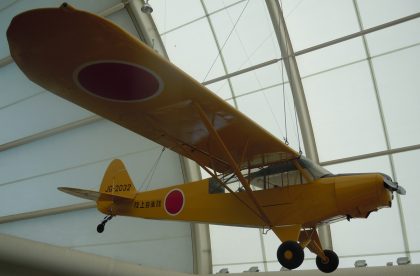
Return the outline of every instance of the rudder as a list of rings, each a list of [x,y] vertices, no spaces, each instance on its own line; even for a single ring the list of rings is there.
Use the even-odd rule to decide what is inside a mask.
[[[135,197],[137,191],[122,161],[118,159],[114,159],[109,165],[104,175],[100,188],[99,192],[110,195],[114,195],[120,197],[131,199]]]

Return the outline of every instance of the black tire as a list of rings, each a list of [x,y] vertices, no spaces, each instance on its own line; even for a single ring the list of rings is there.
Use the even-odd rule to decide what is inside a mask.
[[[104,230],[105,224],[102,223],[97,226],[97,231],[98,233],[102,233]]]
[[[321,258],[318,255],[316,258],[316,264],[319,270],[325,273],[330,273],[336,270],[339,264],[339,259],[337,255],[334,251],[328,250],[324,250],[324,253],[328,259],[328,261],[327,262],[323,262]]]
[[[291,270],[292,269],[298,268],[302,263],[304,259],[304,253],[303,249],[297,242],[293,241],[284,241],[279,247],[277,251],[277,257],[280,264],[284,267]]]

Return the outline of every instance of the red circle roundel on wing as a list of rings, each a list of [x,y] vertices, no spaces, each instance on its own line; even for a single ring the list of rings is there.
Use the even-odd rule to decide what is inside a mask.
[[[102,61],[100,62],[91,63],[79,69],[77,76],[77,80],[83,89],[92,94],[107,99],[121,101],[136,101],[145,100],[159,94],[162,88],[162,83],[152,71],[137,65],[115,61]]]
[[[166,195],[165,202],[164,201],[165,206],[165,210],[171,215],[175,215],[179,213],[182,209],[184,205],[184,196],[181,190],[176,189],[171,191]]]

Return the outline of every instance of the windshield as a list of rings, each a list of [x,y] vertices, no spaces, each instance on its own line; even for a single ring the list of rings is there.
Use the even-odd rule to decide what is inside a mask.
[[[309,171],[314,178],[315,179],[321,178],[325,176],[331,175],[333,174],[321,166],[308,159],[304,156],[302,155],[299,159],[298,161],[301,166]]]

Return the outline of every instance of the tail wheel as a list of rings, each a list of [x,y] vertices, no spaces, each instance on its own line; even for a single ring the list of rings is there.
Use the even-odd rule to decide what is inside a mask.
[[[105,223],[100,223],[97,227],[97,231],[98,233],[102,233],[104,231]]]
[[[284,241],[279,247],[277,251],[277,257],[280,264],[284,267],[288,269],[294,269],[300,266],[302,263],[304,259],[304,253],[303,249],[297,242],[293,241]]]
[[[339,264],[339,259],[337,255],[334,251],[328,250],[324,250],[324,253],[328,260],[326,261],[322,261],[322,260],[318,255],[316,258],[316,264],[319,270],[325,273],[330,273],[336,270]]]

